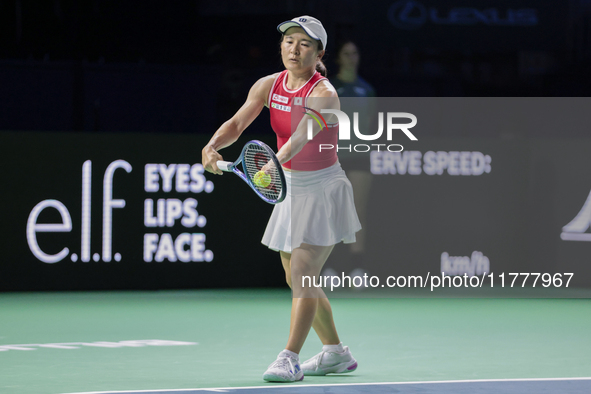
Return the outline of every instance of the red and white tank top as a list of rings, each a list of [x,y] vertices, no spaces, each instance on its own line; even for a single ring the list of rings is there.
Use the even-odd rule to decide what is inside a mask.
[[[289,71],[285,70],[278,75],[269,93],[268,104],[270,112],[271,126],[277,136],[278,151],[287,142],[306,113],[305,107],[307,103],[307,98],[318,83],[326,78],[316,71],[310,79],[301,88],[294,90],[288,89],[286,85]],[[301,151],[289,161],[283,164],[285,168],[301,171],[313,171],[326,168],[336,163],[337,159],[338,123],[328,124],[328,128],[324,127],[312,140],[308,141]],[[320,149],[320,144],[331,144],[333,149]]]

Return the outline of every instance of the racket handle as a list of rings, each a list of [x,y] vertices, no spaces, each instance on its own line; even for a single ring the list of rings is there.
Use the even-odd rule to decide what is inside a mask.
[[[223,161],[217,161],[216,163],[219,169],[226,172],[231,172],[232,170],[231,168],[233,164],[233,162]]]

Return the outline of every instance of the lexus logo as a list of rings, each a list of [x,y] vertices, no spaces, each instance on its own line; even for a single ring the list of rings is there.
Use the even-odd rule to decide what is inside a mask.
[[[402,0],[394,3],[388,10],[388,18],[393,25],[402,29],[418,29],[427,21],[427,9],[420,3],[413,0]]]
[[[529,27],[538,25],[539,21],[536,9],[523,8],[521,9],[513,9],[509,8],[505,10],[497,8],[478,9],[473,7],[452,7],[444,11],[432,6],[427,7],[418,1],[412,0],[400,0],[393,3],[388,10],[387,16],[391,24],[400,29],[413,30],[418,29],[427,23],[439,25],[471,26],[475,25],[496,26],[520,26]]]

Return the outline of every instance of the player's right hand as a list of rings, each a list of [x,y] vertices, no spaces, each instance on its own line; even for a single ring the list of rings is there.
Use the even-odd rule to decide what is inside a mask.
[[[222,175],[223,171],[219,169],[217,165],[217,161],[223,160],[223,158],[214,148],[208,145],[203,148],[202,153],[202,164],[205,170],[213,174]]]
[[[273,160],[269,160],[269,162],[264,165],[261,169],[265,174],[269,174],[275,170],[276,166],[275,167],[275,163]]]

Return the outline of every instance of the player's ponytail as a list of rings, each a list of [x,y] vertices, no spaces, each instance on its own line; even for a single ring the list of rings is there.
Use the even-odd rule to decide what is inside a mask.
[[[327,75],[327,71],[326,67],[322,61],[323,60],[318,60],[316,64],[316,71],[317,71],[324,77],[328,76]]]
[[[318,71],[323,77],[327,77],[327,69],[321,58],[321,59],[318,60],[316,64],[316,71]],[[323,50],[323,46],[321,42],[319,41],[317,41],[318,45],[318,51],[322,51]]]

